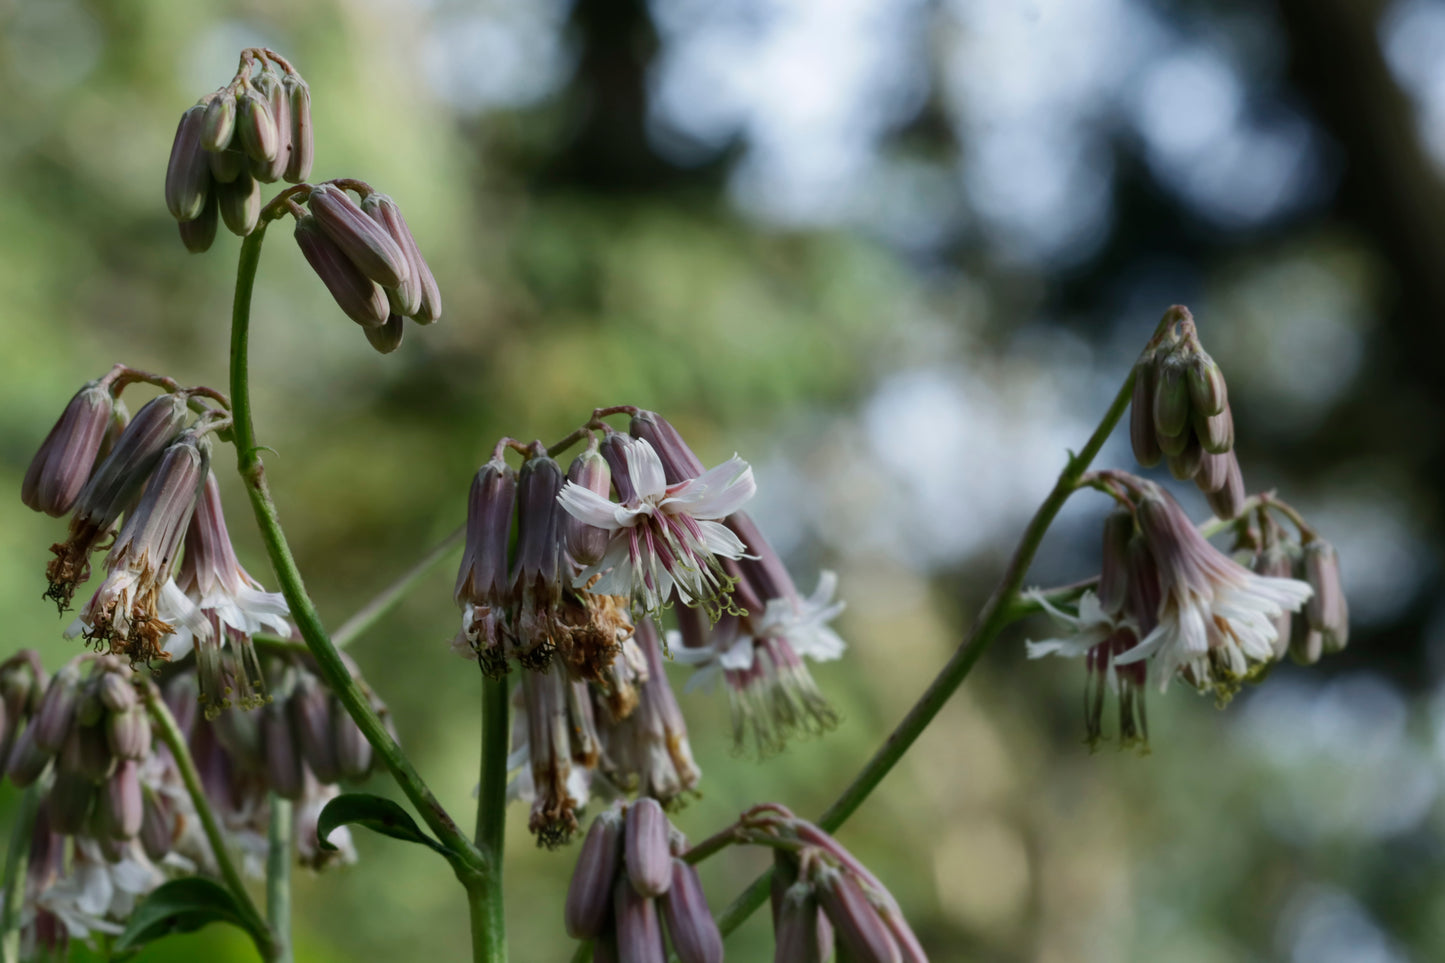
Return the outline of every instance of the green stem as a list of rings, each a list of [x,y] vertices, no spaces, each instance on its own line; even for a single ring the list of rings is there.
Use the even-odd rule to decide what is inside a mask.
[[[20,892],[24,884],[30,840],[40,801],[40,782],[29,786],[21,797],[4,863],[3,878],[4,893],[3,912],[0,916],[0,958],[7,963],[19,963],[19,938],[20,908],[23,901]]]
[[[1024,578],[1045,533],[1129,405],[1135,375],[1132,371],[1083,450],[1069,460],[1051,492],[1034,514],[1000,580],[958,649],[853,782],[817,821],[827,832],[835,832],[856,810],[920,736],[1005,626],[1015,617],[1015,606]],[[768,898],[771,868],[754,881],[719,917],[719,927],[725,935],[737,927]]]
[[[383,617],[388,612],[419,582],[438,564],[450,556],[453,550],[461,541],[465,533],[465,524],[455,529],[406,572],[343,623],[332,635],[332,642],[338,649],[346,647]]]
[[[257,908],[229,853],[221,828],[204,790],[183,734],[155,684],[146,684],[145,689],[145,703],[155,732],[169,750],[199,819],[224,884],[231,892],[247,924],[248,929],[264,960],[273,961],[280,960],[278,941]]]
[[[291,901],[292,823],[293,807],[290,801],[272,793],[269,797],[269,832],[266,874],[267,914],[277,948],[276,963],[290,963],[294,960],[291,936]]]
[[[266,549],[290,612],[323,676],[421,817],[450,853],[453,867],[464,883],[488,870],[487,863],[435,797],[376,714],[331,641],[310,598],[281,527],[270,493],[252,422],[248,367],[250,304],[266,226],[265,220],[242,242],[233,306],[230,368],[230,384],[238,465]]]
[[[475,835],[475,844],[488,861],[491,871],[489,879],[469,893],[474,950],[477,959],[495,962],[507,960],[503,884],[503,858],[506,812],[507,757],[510,745],[510,699],[506,679],[483,678],[480,773]]]

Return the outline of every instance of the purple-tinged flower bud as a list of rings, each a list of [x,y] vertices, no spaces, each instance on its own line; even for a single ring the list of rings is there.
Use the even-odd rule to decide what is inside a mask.
[[[235,127],[237,105],[234,93],[227,89],[223,89],[212,96],[205,110],[200,141],[202,148],[209,152],[223,151],[229,146]]]
[[[262,76],[266,82],[260,87],[267,97],[269,108],[277,134],[276,156],[265,165],[265,176],[258,178],[268,183],[272,183],[282,178],[286,171],[290,161],[292,124],[291,120],[289,95],[281,80],[268,72]],[[252,163],[253,170],[258,164]]]
[[[248,236],[258,224],[261,207],[261,192],[259,183],[247,172],[242,172],[229,183],[218,183],[213,189],[217,195],[220,216],[229,231],[238,236]]]
[[[136,706],[138,700],[132,682],[119,672],[102,672],[97,684],[99,697],[104,708],[114,713],[121,712]]]
[[[142,760],[151,752],[151,731],[149,719],[144,708],[138,705],[122,711],[108,714],[105,721],[107,743],[112,753],[118,757],[125,759]]]
[[[165,200],[172,217],[181,222],[192,220],[200,216],[205,205],[209,180],[209,167],[206,150],[200,145],[207,107],[203,104],[196,104],[184,113],[178,126],[168,163],[165,182]]]
[[[239,94],[237,106],[236,129],[242,148],[252,162],[251,173],[255,175],[259,165],[266,165],[263,170],[269,170],[269,165],[277,156],[280,139],[275,120],[270,109],[268,97],[258,89],[246,89]]]
[[[774,922],[775,948],[774,963],[826,963],[833,950],[833,927],[822,914],[813,887],[803,882],[797,882],[784,888],[776,902]]]
[[[1128,579],[1127,557],[1129,544],[1135,533],[1134,515],[1128,509],[1120,508],[1110,513],[1103,526],[1103,542],[1098,590],[1098,597],[1102,611],[1117,616],[1124,608],[1127,599]]]
[[[1289,644],[1289,653],[1292,660],[1298,665],[1312,665],[1318,662],[1324,653],[1324,644],[1323,633],[1310,628],[1305,619],[1295,619],[1292,628],[1293,629]]]
[[[638,497],[630,473],[627,455],[627,449],[631,443],[627,436],[613,432],[606,432],[598,447],[611,470],[612,483],[617,495],[619,503],[635,502]]]
[[[162,686],[162,697],[176,722],[178,730],[189,740],[194,732],[199,710],[199,693],[197,679],[193,673],[185,672],[176,674]]]
[[[79,726],[95,726],[101,722],[105,714],[105,707],[99,697],[98,682],[93,679],[83,687],[81,696],[77,706],[75,719]]]
[[[1190,351],[1186,364],[1186,376],[1191,406],[1196,415],[1207,417],[1222,414],[1227,408],[1227,392],[1225,380],[1221,369],[1208,354],[1202,350]]]
[[[614,887],[614,918],[618,957],[624,963],[665,963],[666,953],[660,923],[654,901],[637,893],[626,879],[619,879]]]
[[[1159,463],[1162,456],[1153,416],[1154,395],[1157,376],[1157,361],[1153,352],[1148,352],[1137,362],[1131,400],[1130,421],[1130,437],[1135,458],[1142,466],[1151,467]]]
[[[320,782],[324,784],[333,784],[341,781],[342,775],[336,756],[336,747],[333,740],[333,725],[330,694],[311,673],[301,673],[295,690],[287,701],[287,710],[299,743],[302,757]]]
[[[259,726],[261,736],[265,778],[269,788],[281,797],[295,801],[301,797],[305,786],[305,773],[301,756],[283,706],[273,703],[262,710]]]
[[[38,712],[31,726],[36,747],[46,753],[53,755],[60,751],[75,723],[75,718],[81,697],[80,669],[73,659],[56,671],[40,703]]]
[[[1198,437],[1201,447],[1207,452],[1213,454],[1225,454],[1232,450],[1234,443],[1234,425],[1231,408],[1226,407],[1222,412],[1205,418],[1195,411],[1193,417],[1194,434]]]
[[[62,771],[76,772],[97,783],[109,778],[115,770],[118,760],[111,752],[104,727],[100,725],[73,726],[59,755],[58,768]]]
[[[264,744],[263,726],[259,713],[233,708],[229,708],[208,716],[212,732],[216,741],[230,756],[238,768],[248,771],[258,771],[264,769],[266,748]]]
[[[1161,360],[1158,367],[1154,390],[1153,407],[1155,429],[1159,437],[1161,447],[1167,455],[1170,450],[1164,439],[1178,437],[1186,433],[1190,425],[1190,398],[1187,380],[1187,364],[1176,354],[1171,354]]]
[[[395,350],[401,345],[404,335],[404,319],[400,314],[392,313],[383,325],[376,327],[364,327],[364,333],[372,347],[381,354],[389,354]]]
[[[1252,568],[1256,574],[1278,578],[1289,578],[1294,576],[1294,566],[1288,550],[1284,544],[1278,541],[1270,526],[1266,526],[1264,546],[1255,558]],[[1282,659],[1288,651],[1293,632],[1293,613],[1284,609],[1273,620],[1276,631],[1276,637],[1273,643],[1273,653],[1276,660]]]
[[[1348,641],[1349,623],[1347,602],[1341,582],[1337,552],[1331,544],[1323,539],[1315,538],[1302,545],[1305,576],[1314,593],[1305,606],[1305,620],[1312,631],[1320,633],[1322,652],[1334,653],[1344,649]]]
[[[629,433],[634,437],[648,442],[657,453],[663,465],[665,478],[669,485],[700,476],[705,471],[702,462],[686,443],[674,427],[659,414],[649,411],[639,411],[632,418],[629,425]]]
[[[1205,453],[1202,458],[1199,469],[1194,478],[1195,483],[1202,493],[1208,494],[1219,491],[1228,481],[1230,460],[1233,456],[1233,452],[1226,454]]]
[[[599,562],[605,552],[610,534],[604,529],[590,525],[568,513],[564,521],[566,547],[573,560],[584,567]],[[567,480],[606,498],[611,490],[611,470],[594,443],[577,456],[568,469]]]
[[[97,794],[97,787],[91,779],[78,773],[60,768],[44,804],[52,832],[63,835],[73,835],[83,831],[89,820],[91,808]]]
[[[673,948],[681,963],[722,963],[724,956],[722,936],[709,910],[699,876],[695,868],[680,859],[673,858],[671,870],[671,884],[659,900],[663,921],[670,936]]]
[[[215,184],[228,184],[234,182],[243,174],[250,176],[247,158],[244,152],[236,146],[222,151],[208,152],[207,157],[210,173]]]
[[[216,236],[219,223],[219,209],[216,189],[212,188],[207,191],[203,208],[196,218],[178,223],[178,232],[184,245],[190,253],[205,253],[212,245]]]
[[[1191,432],[1186,432],[1184,448],[1177,452],[1172,452],[1167,455],[1168,470],[1177,480],[1188,480],[1194,478],[1199,471],[1205,454],[1197,437]]]
[[[897,944],[878,912],[850,873],[821,866],[815,872],[815,883],[820,905],[832,924],[839,947],[840,957],[860,963],[902,963],[902,958]]]
[[[457,578],[454,596],[457,604],[494,604],[503,598],[508,579],[508,546],[516,494],[516,475],[501,458],[493,458],[479,469],[472,482],[468,499],[468,511],[465,547]]]
[[[518,473],[517,492],[518,533],[514,583],[516,590],[512,622],[514,654],[526,667],[538,670],[546,667],[557,650],[566,644],[569,637],[559,620],[562,583],[559,567],[564,510],[558,500],[565,478],[559,463],[544,454],[528,458]]]
[[[647,897],[656,897],[668,891],[671,878],[671,855],[669,849],[669,822],[657,800],[643,796],[627,810],[625,822],[624,847],[625,863],[629,880],[637,892]]]
[[[37,781],[50,763],[53,754],[45,751],[36,745],[34,739],[36,724],[32,721],[16,739],[7,759],[6,776],[16,787],[25,788]]]
[[[334,696],[330,708],[332,727],[333,750],[341,776],[348,780],[363,780],[371,770],[374,754],[373,748],[352,717],[348,714]]]
[[[375,327],[385,324],[390,313],[386,295],[347,255],[321,227],[312,214],[297,218],[294,236],[308,262],[326,286],[339,306],[348,317],[365,327]]]
[[[329,184],[321,184],[312,191],[307,203],[318,224],[365,276],[386,288],[398,287],[410,277],[406,256],[384,227],[366,215],[345,190]]]
[[[1212,459],[1224,459],[1225,478],[1223,484],[1215,491],[1205,490],[1206,502],[1217,517],[1224,520],[1236,518],[1242,510],[1247,496],[1238,459],[1232,451],[1226,455],[1205,455],[1206,465]],[[1204,487],[1200,480],[1203,476],[1202,470],[1200,475],[1196,477],[1196,483]],[[1211,474],[1217,469],[1217,465],[1211,465]]]
[[[107,836],[117,840],[133,839],[142,829],[145,809],[139,780],[137,763],[131,759],[121,763],[109,780],[102,784],[97,803],[97,813]]]
[[[422,282],[421,271],[425,265],[397,204],[387,195],[377,192],[362,199],[360,209],[385,230],[406,257],[408,274],[398,286],[388,288],[388,296],[395,314],[411,317],[422,309]]]
[[[295,184],[307,180],[310,176],[314,160],[314,140],[309,87],[297,74],[291,73],[284,77],[282,83],[289,101],[290,139],[290,152],[284,175],[286,181]]]
[[[617,807],[609,807],[595,818],[581,847],[568,890],[564,910],[564,918],[567,934],[574,939],[587,939],[601,936],[607,925],[613,897],[612,892],[622,861],[623,818]]]
[[[22,483],[22,500],[27,507],[60,518],[71,510],[95,465],[100,448],[110,426],[115,402],[108,388],[93,381],[86,384],[70,401],[32,460]]]
[[[142,785],[142,820],[139,835],[142,846],[147,856],[153,861],[158,862],[168,855],[174,844],[176,827],[169,811],[169,806],[163,798],[159,797],[146,787]]]

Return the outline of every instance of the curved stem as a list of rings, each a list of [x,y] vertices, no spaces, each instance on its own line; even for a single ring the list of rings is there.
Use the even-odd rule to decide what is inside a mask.
[[[20,948],[18,939],[20,910],[23,899],[19,894],[24,882],[30,840],[40,801],[40,782],[27,788],[21,798],[5,859],[3,874],[4,899],[3,912],[0,916],[0,958],[9,963],[19,963]]]
[[[291,898],[290,875],[292,852],[292,821],[293,807],[290,801],[271,792],[269,800],[270,813],[266,877],[267,915],[277,948],[276,963],[292,963],[294,958],[291,937]]]
[[[482,706],[480,775],[475,830],[475,844],[487,860],[491,870],[485,884],[469,891],[474,952],[478,960],[506,961],[506,951],[503,879],[503,858],[506,812],[507,759],[510,743],[510,700],[506,678],[482,678]]]
[[[169,750],[199,819],[223,883],[232,893],[261,955],[267,961],[278,960],[278,942],[254,903],[230,855],[221,828],[203,788],[183,734],[155,684],[148,683],[144,688],[144,701],[155,732]]]
[[[292,616],[323,676],[420,816],[451,854],[453,868],[464,882],[487,872],[487,863],[435,797],[376,714],[331,641],[310,598],[281,527],[270,493],[252,422],[248,368],[250,304],[266,225],[264,220],[242,243],[233,305],[230,374],[238,466],[270,561]]]

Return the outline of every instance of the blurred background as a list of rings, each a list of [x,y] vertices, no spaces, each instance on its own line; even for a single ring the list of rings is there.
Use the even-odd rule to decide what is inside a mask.
[[[1052,632],[1042,620],[1007,631],[916,748],[839,836],[892,887],[936,961],[1401,961],[1445,958],[1445,610],[1438,588],[1445,486],[1445,4],[1434,0],[956,0],[359,0],[320,3],[0,0],[0,365],[0,594],[7,649],[38,646],[53,667],[74,651],[41,593],[48,546],[63,529],[13,498],[31,455],[73,391],[117,361],[224,388],[229,303],[238,241],[224,232],[206,256],[186,254],[160,195],[172,133],[183,109],[231,77],[242,45],[268,44],[294,60],[313,88],[318,178],[359,176],[398,199],[444,290],[445,318],[383,359],[335,306],[279,228],[264,253],[252,338],[257,420],[282,518],[324,616],[335,625],[463,519],[469,478],[497,436],[559,438],[598,404],[635,403],[667,414],[710,465],[737,450],[757,467],[757,513],[807,591],[822,567],[840,572],[849,655],[814,672],[844,718],[838,731],[762,763],[732,755],[722,694],[683,696],[705,781],[678,825],[699,839],[764,798],[816,816],[867,759],[960,639],[1027,517],[1099,416],[1167,305],[1188,303],[1229,381],[1247,487],[1280,490],[1339,548],[1354,618],[1351,649],[1309,670],[1285,664],[1223,712],[1181,688],[1150,700],[1152,756],[1083,747],[1080,664],[1025,661],[1022,640]],[[359,833],[360,864],[297,882],[297,954],[303,960],[463,959],[468,933],[461,891],[430,852]],[[475,780],[479,686],[447,647],[457,619],[446,565],[353,650],[386,699],[421,770],[453,812],[467,812]],[[516,808],[509,838],[508,918],[517,961],[566,959],[560,907],[575,851],[536,851]],[[1065,583],[1094,573],[1102,499],[1081,493],[1050,535],[1029,582]],[[215,928],[155,945],[142,959],[252,959],[242,937]],[[758,854],[728,854],[706,864],[709,898],[723,906],[764,863]],[[222,476],[243,561],[274,588],[235,484]],[[730,940],[730,960],[771,958],[766,912]],[[1098,464],[1132,467],[1126,439],[1116,438]],[[1174,486],[1198,518],[1208,515],[1191,485]]]

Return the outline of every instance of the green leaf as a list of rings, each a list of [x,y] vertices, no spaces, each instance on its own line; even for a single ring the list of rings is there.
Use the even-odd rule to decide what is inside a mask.
[[[374,795],[361,793],[349,793],[337,796],[322,809],[317,824],[317,836],[320,847],[330,850],[337,848],[327,840],[331,832],[341,825],[350,824],[360,825],[380,834],[405,841],[426,845],[446,857],[450,856],[445,847],[424,832],[404,809],[394,801]]]
[[[254,940],[257,936],[246,923],[244,914],[228,889],[210,879],[193,875],[166,882],[147,895],[134,909],[125,930],[117,939],[113,948],[118,952],[129,951],[168,934],[193,932],[212,922],[226,922],[247,931]]]

